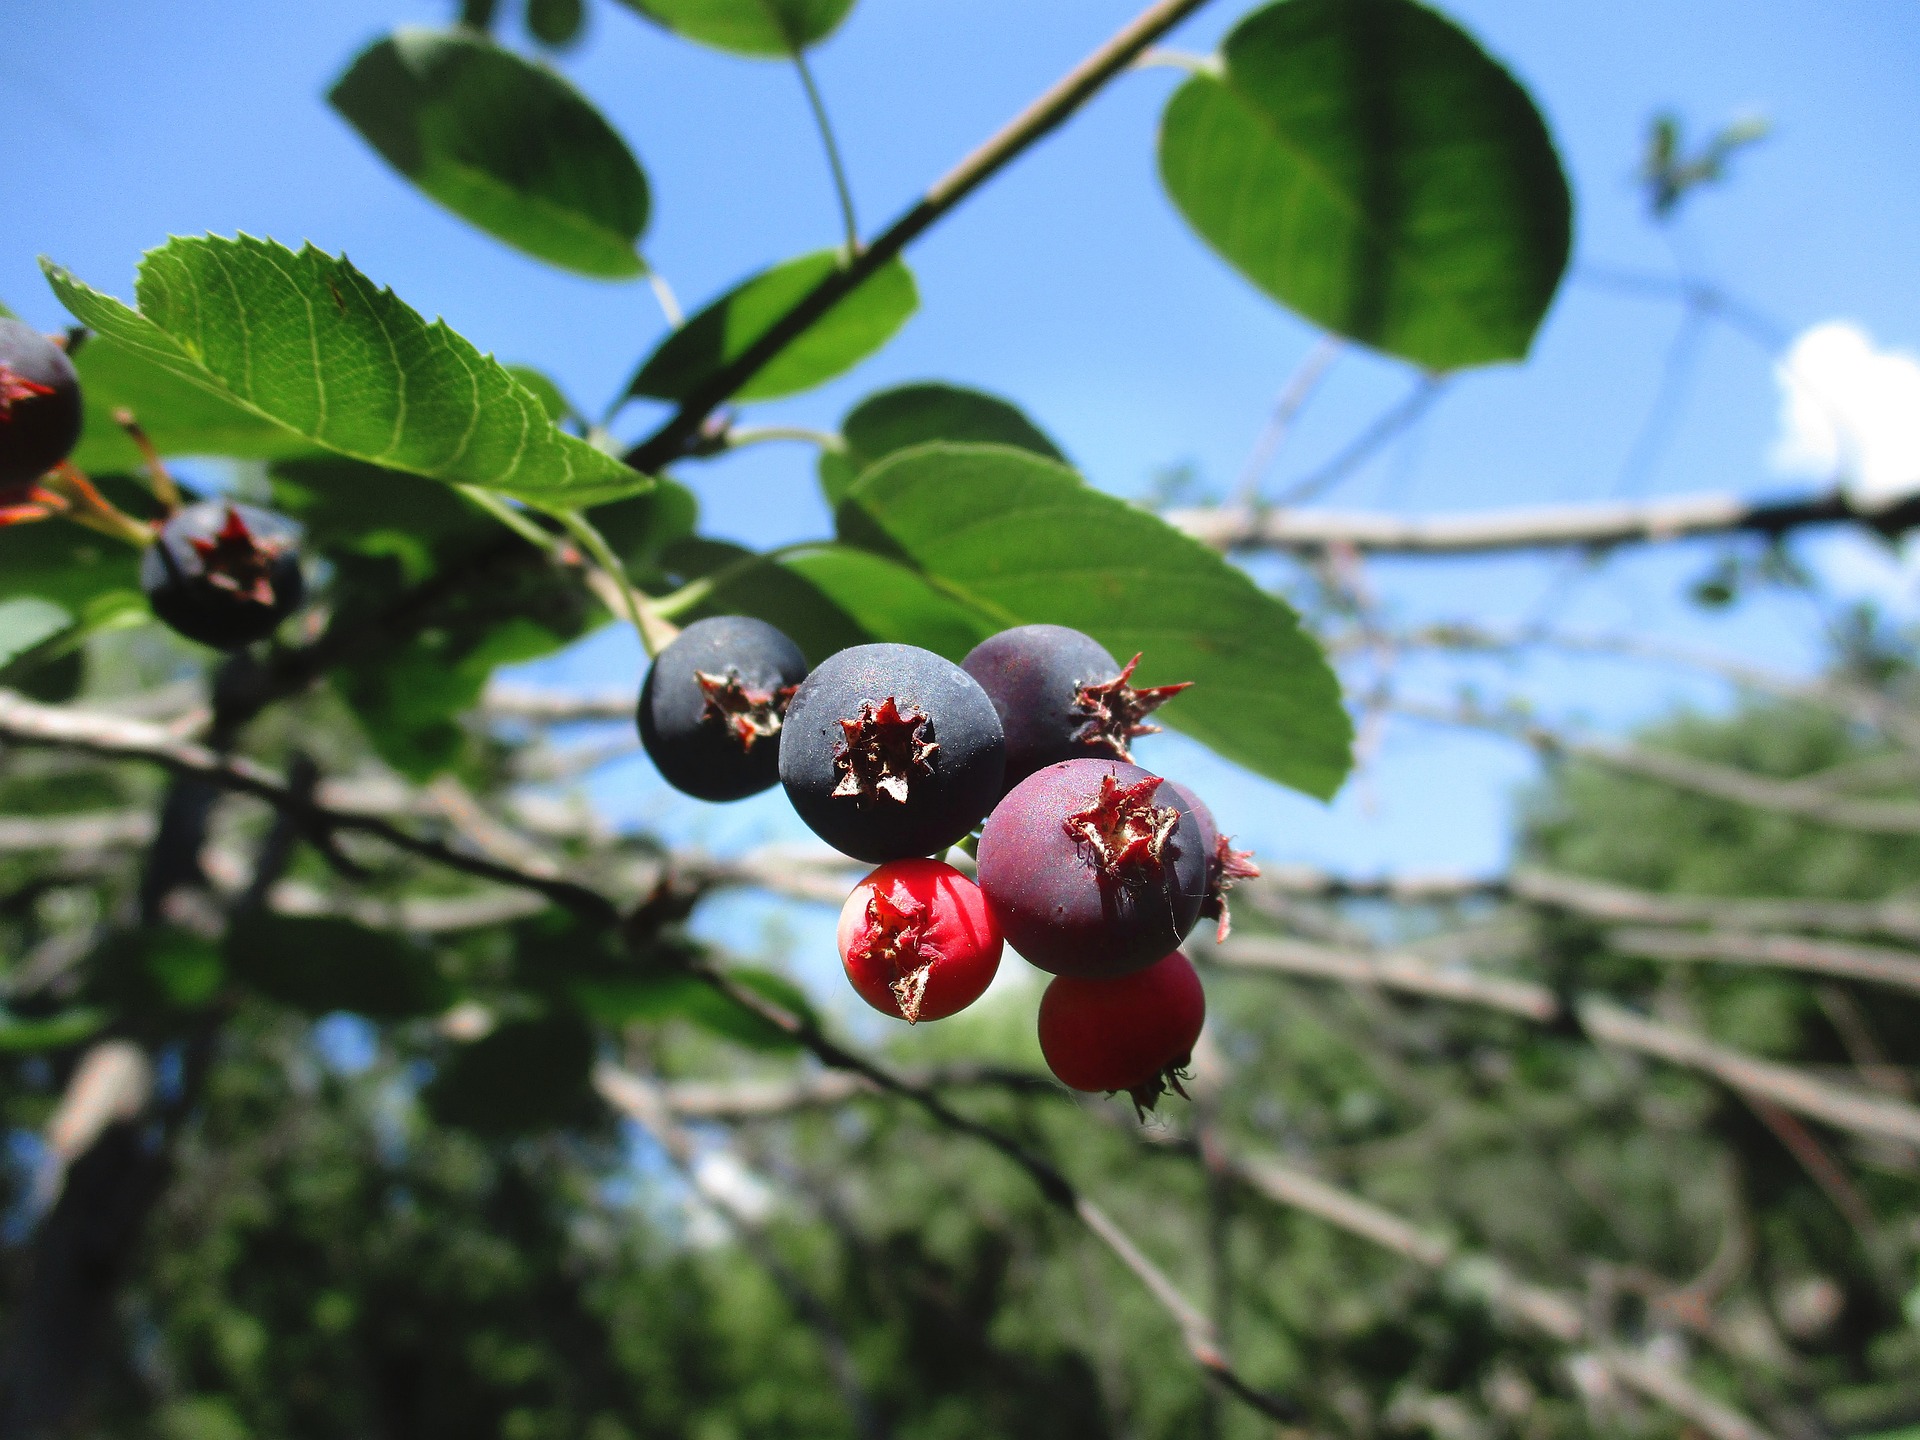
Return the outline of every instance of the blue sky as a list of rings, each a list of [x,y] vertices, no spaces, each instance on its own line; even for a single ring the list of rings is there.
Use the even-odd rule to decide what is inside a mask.
[[[1324,502],[1417,511],[1708,489],[1793,489],[1768,466],[1780,407],[1772,348],[1718,324],[1705,327],[1656,445],[1643,436],[1681,316],[1675,304],[1593,284],[1601,269],[1673,274],[1678,260],[1772,316],[1783,340],[1823,320],[1850,319],[1883,345],[1920,348],[1920,8],[1872,3],[1466,3],[1446,7],[1526,81],[1560,142],[1577,194],[1576,264],[1529,363],[1463,377],[1420,427]],[[48,327],[61,319],[33,264],[45,252],[96,284],[126,295],[139,252],[174,233],[247,231],[348,253],[365,272],[505,359],[544,367],[587,409],[600,408],[663,330],[647,288],[571,279],[520,257],[440,211],[385,168],[322,103],[324,88],[360,47],[396,22],[443,22],[452,4],[380,0],[273,6],[214,0],[179,6],[3,0],[0,94],[20,117],[0,180],[0,297]],[[1178,76],[1155,69],[1129,76],[910,252],[924,307],[889,349],[833,387],[753,411],[752,419],[831,426],[864,393],[908,378],[941,377],[999,391],[1021,403],[1104,488],[1139,495],[1155,471],[1183,463],[1216,490],[1232,485],[1277,390],[1317,337],[1238,279],[1189,233],[1158,190],[1151,154],[1157,113]],[[628,137],[652,179],[656,213],[645,250],[690,305],[764,264],[836,242],[837,214],[796,80],[787,67],[732,59],[676,40],[597,0],[587,43],[558,62]],[[866,0],[815,60],[869,231],[1133,12],[1115,0]],[[1241,779],[1190,744],[1168,740],[1142,757],[1194,782],[1265,856],[1355,869],[1491,869],[1506,855],[1512,794],[1530,763],[1496,742],[1397,725],[1332,809]],[[1818,656],[1818,617],[1803,600],[1774,596],[1705,616],[1681,598],[1714,551],[1690,545],[1618,558],[1595,570],[1537,559],[1374,564],[1367,582],[1403,620],[1554,618],[1571,629],[1629,631],[1804,669]],[[1699,133],[1749,109],[1771,117],[1776,135],[1737,163],[1734,183],[1699,198],[1674,236],[1648,225],[1630,177],[1648,115],[1670,105]],[[714,532],[760,545],[825,532],[807,450],[769,445],[690,472]],[[1718,692],[1665,672],[1585,661],[1474,669],[1486,693],[1528,695],[1548,712],[1614,728]],[[1275,466],[1278,484],[1308,471],[1411,385],[1404,366],[1352,353],[1339,360]],[[672,798],[636,763],[606,771],[597,793],[613,812],[723,844],[793,832],[774,797],[721,813]],[[601,690],[633,684],[640,661],[629,637],[605,635],[541,674]],[[1900,575],[1862,541],[1814,543],[1806,551],[1836,585],[1892,594]],[[1216,3],[1170,42],[1205,50],[1247,6]],[[1425,665],[1412,672],[1428,693],[1446,695],[1464,670]]]

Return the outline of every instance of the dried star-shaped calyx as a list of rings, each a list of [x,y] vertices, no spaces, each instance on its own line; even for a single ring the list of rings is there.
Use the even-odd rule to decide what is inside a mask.
[[[1191,1063],[1191,1055],[1184,1055],[1148,1080],[1129,1089],[1128,1093],[1135,1106],[1137,1118],[1144,1122],[1148,1113],[1154,1111],[1158,1100],[1169,1088],[1184,1099],[1190,1099],[1181,1082],[1191,1077],[1186,1067]]]
[[[1173,806],[1153,805],[1153,795],[1162,782],[1153,776],[1127,785],[1111,775],[1102,775],[1098,796],[1089,808],[1066,816],[1062,824],[1067,834],[1091,851],[1096,867],[1105,875],[1118,876],[1129,866],[1162,865],[1165,846],[1180,821],[1180,812]]]
[[[1223,943],[1231,934],[1231,919],[1226,893],[1238,880],[1259,878],[1261,872],[1254,860],[1252,851],[1232,849],[1230,837],[1217,835],[1214,866],[1217,876],[1202,904],[1201,915],[1217,919],[1216,940]]]
[[[28,379],[0,363],[0,422],[9,422],[12,418],[12,408],[15,403],[54,394],[54,388]]]
[[[1075,714],[1084,717],[1071,738],[1077,743],[1104,749],[1116,758],[1131,762],[1130,741],[1138,736],[1160,732],[1161,726],[1147,723],[1144,718],[1194,682],[1135,689],[1130,680],[1142,656],[1137,652],[1112,681],[1080,685],[1074,701]]]
[[[896,897],[889,896],[877,885],[869,895],[866,918],[868,929],[859,959],[876,959],[887,966],[892,976],[888,983],[902,1016],[910,1024],[917,1023],[924,1001],[933,962],[939,956],[926,941],[930,907],[900,888]]]
[[[901,805],[907,801],[911,778],[934,774],[930,757],[939,749],[933,741],[930,718],[911,707],[903,713],[891,696],[877,706],[871,701],[862,702],[860,716],[840,721],[845,741],[836,752],[835,765],[841,776],[832,796],[849,797],[863,803],[884,797]]]
[[[762,691],[748,687],[735,669],[730,668],[724,677],[697,670],[695,676],[704,700],[702,720],[722,724],[744,751],[750,751],[757,742],[775,738],[780,731],[788,704],[797,687],[791,686]]]
[[[258,537],[250,531],[238,510],[229,506],[225,526],[212,538],[189,537],[189,543],[200,559],[206,581],[217,587],[227,590],[249,602],[270,607],[277,602],[271,573],[274,563],[288,547],[284,540]]]

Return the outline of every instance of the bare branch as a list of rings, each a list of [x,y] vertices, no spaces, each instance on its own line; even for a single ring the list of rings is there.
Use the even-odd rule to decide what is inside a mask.
[[[522,720],[541,723],[561,723],[602,720],[632,721],[635,711],[635,699],[631,693],[580,695],[495,682],[488,686],[482,697],[481,712],[489,718]]]
[[[1460,967],[1442,967],[1406,953],[1344,949],[1286,938],[1238,936],[1217,947],[1191,941],[1188,945],[1196,957],[1234,968],[1256,969],[1397,990],[1406,993],[1494,1009],[1542,1024],[1559,1015],[1561,1006],[1549,988],[1531,982],[1477,972]]]
[[[1887,1097],[1870,1095],[1813,1078],[1790,1066],[1754,1058],[1690,1032],[1652,1022],[1609,1000],[1589,995],[1578,1003],[1578,1016],[1585,1032],[1597,1041],[1650,1056],[1713,1076],[1734,1091],[1756,1096],[1843,1130],[1920,1144],[1920,1108]]]
[[[1856,523],[1891,537],[1920,523],[1920,500],[1906,499],[1880,507],[1857,503],[1838,489],[1782,501],[1758,501],[1730,494],[1691,495],[1636,503],[1613,502],[1520,508],[1454,516],[1406,517],[1383,513],[1241,508],[1186,509],[1167,513],[1169,522],[1214,548],[1233,551],[1262,550],[1310,553],[1336,549],[1375,553],[1450,555],[1559,548],[1603,548],[1633,543],[1659,543],[1701,536],[1749,533],[1774,539],[1807,527]]]
[[[1608,945],[1624,954],[1675,961],[1715,961],[1801,971],[1875,983],[1920,993],[1920,955],[1888,948],[1774,933],[1623,928],[1608,932]]]
[[[780,316],[757,340],[688,395],[671,418],[624,457],[634,468],[651,473],[683,454],[710,414],[834,306],[985,182],[1063,122],[1158,39],[1203,5],[1206,0],[1158,0],[1071,70],[1016,117],[953,168],[869,244]]]
[[[1796,899],[1748,899],[1664,894],[1637,890],[1531,867],[1520,867],[1510,877],[1511,894],[1520,899],[1605,921],[1670,925],[1717,925],[1746,930],[1804,929],[1849,934],[1882,934],[1920,941],[1920,903],[1896,900],[1854,902]]]
[[[152,840],[156,825],[153,815],[139,810],[86,812],[32,817],[0,817],[0,854],[54,850],[89,851],[141,846]]]

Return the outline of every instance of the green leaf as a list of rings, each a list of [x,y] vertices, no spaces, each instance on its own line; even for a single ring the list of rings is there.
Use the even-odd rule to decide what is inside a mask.
[[[60,606],[36,597],[20,597],[0,603],[0,668],[72,624],[71,614]]]
[[[1465,32],[1412,0],[1281,0],[1245,18],[1225,40],[1221,72],[1196,74],[1174,94],[1163,116],[1159,150],[1161,176],[1177,207],[1204,238],[1260,289],[1326,328],[1436,371],[1524,357],[1565,270],[1571,239],[1571,195],[1545,124],[1524,89]]]
[[[637,1020],[656,1021],[678,1018],[753,1049],[786,1052],[798,1048],[796,1041],[766,1021],[735,1004],[694,976],[678,974],[652,977],[606,977],[574,981],[568,991],[586,1013],[605,1024],[621,1025]],[[730,977],[803,1018],[814,1013],[803,991],[783,976],[773,972],[749,968],[729,968]]]
[[[679,401],[759,339],[774,323],[842,263],[838,251],[826,250],[799,257],[753,276],[698,313],[668,337],[644,363],[629,386],[629,395]],[[918,308],[918,293],[912,276],[902,260],[889,261],[838,303],[749,380],[733,397],[738,400],[769,399],[804,391],[842,374],[882,347]]]
[[[41,1018],[22,1018],[0,1009],[0,1052],[17,1053],[62,1048],[86,1039],[104,1027],[110,1017],[104,1010],[78,1006]]]
[[[98,596],[117,591],[138,591],[139,551],[128,545],[61,520],[0,527],[0,596],[32,595],[76,611]],[[125,488],[107,482],[100,486],[117,505],[125,496]]]
[[[405,26],[363,51],[329,93],[331,104],[393,167],[442,205],[504,242],[553,265],[591,276],[619,279],[641,275],[646,267],[634,249],[650,214],[646,176],[622,139],[585,97],[551,69],[524,59],[465,27],[441,30]]]
[[[315,1016],[345,1009],[374,1019],[398,1019],[439,1012],[451,1002],[452,991],[435,967],[432,955],[397,933],[373,930],[335,917],[298,917],[258,912],[237,919],[228,931],[224,949],[226,968],[238,979],[271,998]]]
[[[137,471],[144,458],[113,415],[118,408],[130,410],[163,456],[211,456],[272,460],[317,452],[319,448],[310,440],[216,392],[182,378],[130,347],[101,334],[93,334],[77,349],[73,360],[84,391],[84,418],[81,438],[71,460],[89,474]]]
[[[565,420],[579,418],[579,413],[554,380],[535,368],[522,365],[509,365],[504,368],[519,383],[540,400],[549,420],[557,424]]]
[[[347,262],[307,246],[297,253],[268,240],[210,237],[176,238],[144,256],[136,279],[137,311],[43,261],[55,293],[78,319],[182,381],[209,391],[336,453],[440,480],[486,487],[536,503],[565,504],[611,489],[637,494],[653,482],[548,421],[540,399],[440,321],[429,324],[387,290],[379,290]]]
[[[837,515],[842,539],[913,564],[941,588],[1002,625],[1047,622],[1079,628],[1122,659],[1143,651],[1141,683],[1197,682],[1159,713],[1166,721],[1239,764],[1320,798],[1332,796],[1350,767],[1351,726],[1332,670],[1289,606],[1261,591],[1244,572],[1149,513],[1082,484],[1071,469],[1019,450],[996,446],[932,444],[900,452],[871,469],[853,486]]]
[[[752,56],[785,56],[818,42],[831,33],[852,9],[853,0],[622,0],[628,7],[675,33],[715,48]]]
[[[586,20],[584,0],[527,0],[526,19],[528,31],[540,44],[555,48],[565,48],[578,42]]]
[[[841,451],[823,451],[819,460],[819,479],[830,505],[837,506],[854,480],[870,466],[894,452],[932,441],[1011,445],[1064,463],[1065,457],[1048,436],[1013,405],[992,395],[946,384],[929,382],[903,386],[876,393],[860,403],[843,419],[841,431],[846,447]]]

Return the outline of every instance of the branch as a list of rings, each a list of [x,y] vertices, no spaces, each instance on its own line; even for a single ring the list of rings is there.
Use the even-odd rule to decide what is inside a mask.
[[[1757,501],[1730,494],[1691,495],[1639,503],[1612,502],[1519,508],[1454,516],[1406,517],[1380,513],[1282,509],[1202,508],[1171,511],[1164,518],[1193,537],[1222,551],[1249,550],[1315,553],[1337,548],[1376,553],[1451,555],[1559,548],[1603,548],[1632,543],[1660,543],[1708,535],[1753,533],[1773,540],[1800,529],[1831,524],[1858,524],[1892,537],[1920,524],[1920,498],[1908,497],[1882,507],[1858,503],[1838,489],[1783,501]]]
[[[1515,898],[1601,920],[1666,925],[1717,925],[1746,930],[1805,929],[1847,934],[1883,934],[1920,942],[1920,904],[1907,901],[1841,901],[1794,899],[1751,899],[1674,895],[1637,890],[1531,867],[1515,869],[1507,884]]]
[[[157,822],[149,812],[128,810],[73,813],[40,817],[0,817],[0,854],[54,850],[91,851],[144,845],[153,838]]]
[[[1224,966],[1291,974],[1384,988],[1497,1010],[1539,1023],[1549,1023],[1562,1012],[1558,999],[1547,987],[1522,980],[1479,973],[1459,967],[1439,967],[1412,955],[1381,951],[1346,950],[1298,940],[1266,937],[1237,937],[1221,945],[1203,949],[1197,944],[1189,944],[1196,956]]]
[[[1809,972],[1880,984],[1920,993],[1920,956],[1894,949],[1775,933],[1624,928],[1608,932],[1607,945],[1623,954],[1674,961],[1717,961]]]
[[[166,729],[136,720],[37,704],[0,689],[0,740],[74,750],[110,759],[142,760],[234,792],[252,795],[282,809],[303,809],[303,799],[282,777],[244,757],[223,755],[205,746],[179,739]],[[338,808],[315,805],[304,808],[331,829],[367,834],[401,850],[469,874],[536,891],[580,914],[612,924],[619,914],[611,901],[597,892],[565,880],[533,875],[507,864],[462,853],[439,841],[419,836],[383,818]]]
[[[674,1115],[685,1119],[745,1121],[777,1118],[807,1110],[835,1107],[855,1098],[881,1096],[881,1089],[859,1074],[829,1069],[789,1079],[717,1082],[677,1081],[661,1086],[664,1102]],[[1050,1078],[1035,1073],[990,1066],[956,1064],[903,1074],[912,1085],[941,1092],[963,1087],[985,1087],[1006,1091],[1064,1098],[1066,1093]]]
[[[1206,0],[1157,0],[926,191],[923,196],[868,245],[780,316],[754,343],[687,395],[672,418],[624,456],[628,464],[649,474],[680,457],[714,411],[828,311],[986,181],[1063,122],[1159,38],[1204,4]]]
[[[1776,779],[1707,760],[1623,743],[1573,739],[1541,726],[1493,716],[1469,709],[1448,709],[1398,700],[1385,707],[1392,712],[1427,722],[1490,731],[1526,744],[1545,755],[1578,759],[1693,792],[1834,827],[1883,834],[1920,834],[1920,801],[1864,800],[1839,793],[1817,781]]]

